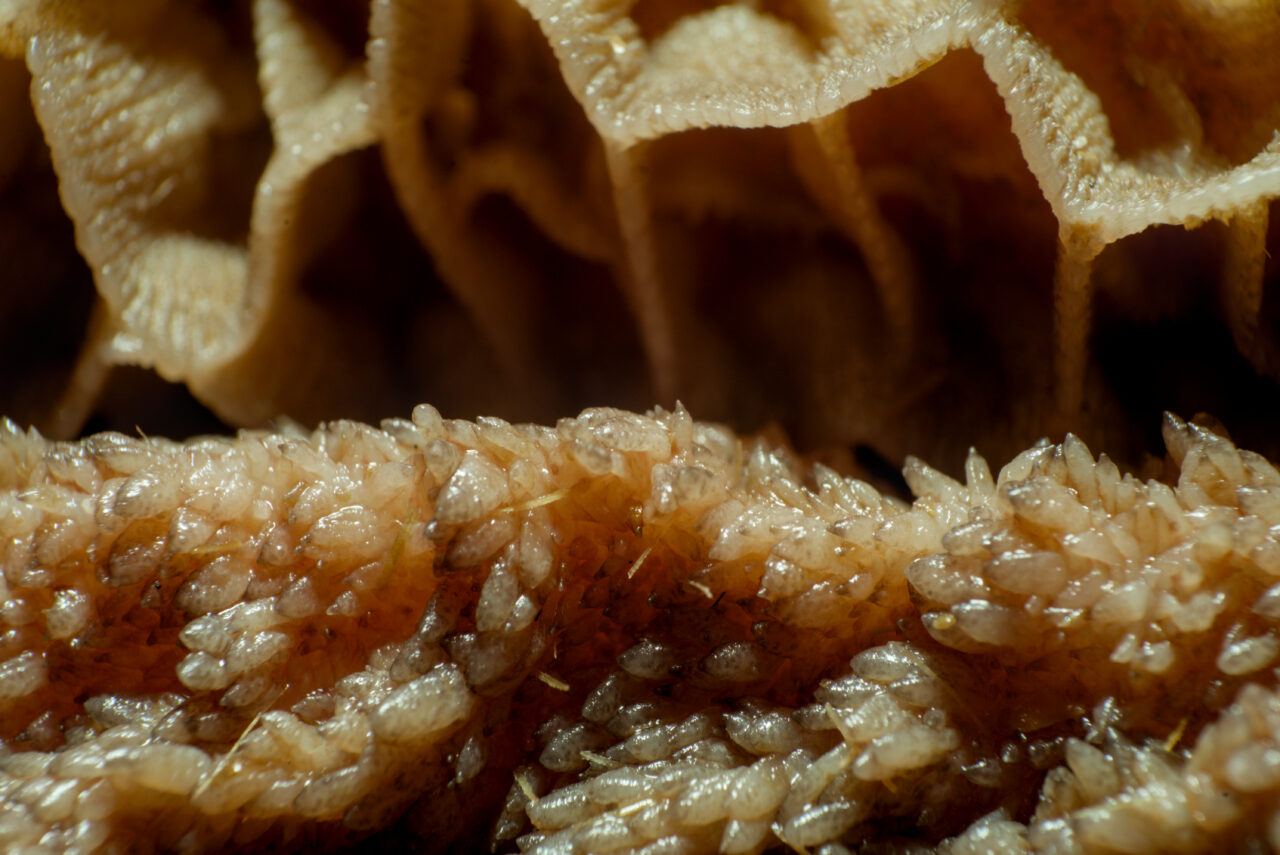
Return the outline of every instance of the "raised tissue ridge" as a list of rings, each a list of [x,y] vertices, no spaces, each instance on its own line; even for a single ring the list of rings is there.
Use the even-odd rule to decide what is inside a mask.
[[[452,412],[548,421],[586,406],[686,405],[746,432],[776,422],[805,450],[863,446],[894,462],[913,452],[956,471],[970,442],[1005,460],[1040,436],[1073,430],[1127,463],[1150,451],[1145,433],[1164,409],[1213,413],[1273,457],[1280,368],[1276,291],[1280,268],[1280,8],[1273,0],[277,0],[194,4],[185,0],[10,0],[0,10],[0,246],[14,287],[0,293],[0,411],[68,439],[89,424],[172,435],[262,425],[283,414],[309,425],[338,417],[374,419],[427,399]],[[969,421],[965,437],[935,429],[940,419]]]
[[[1164,480],[1140,480],[1072,438],[1027,449],[996,475],[972,452],[961,484],[913,458],[905,474],[917,498],[909,506],[864,484],[675,412],[587,411],[552,428],[446,420],[424,405],[377,428],[336,421],[308,435],[251,432],[179,443],[106,434],[60,444],[5,423],[0,436],[0,534],[5,545],[0,645],[0,849],[16,852],[308,850],[373,842],[428,851],[739,853],[788,848],[826,852],[1224,852],[1280,845],[1280,700],[1273,667],[1280,650],[1280,473],[1268,462],[1202,427],[1166,417]]]

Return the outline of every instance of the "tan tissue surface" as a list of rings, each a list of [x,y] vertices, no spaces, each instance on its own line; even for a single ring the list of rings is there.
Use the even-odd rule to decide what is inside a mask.
[[[1161,411],[1214,412],[1246,446],[1277,460],[1280,399],[1274,290],[1280,254],[1280,3],[1205,0],[865,2],[830,0],[237,0],[233,2],[0,0],[0,409],[24,423],[0,428],[0,848],[24,852],[347,848],[569,852],[1222,852],[1280,848],[1280,698],[1276,691],[1280,477],[1265,456],[1236,449],[1214,420],[1166,418],[1155,443]],[[179,442],[103,432],[68,444],[23,431],[28,422],[59,438],[106,428],[180,434],[243,427],[240,436]],[[904,464],[911,506],[862,482]],[[841,471],[738,436],[764,428]]]
[[[850,851],[866,844],[878,852],[1224,852],[1279,845],[1276,658],[1280,651],[1280,472],[1207,429],[1166,417],[1166,480],[1138,480],[1073,437],[1027,449],[996,474],[973,452],[962,484],[912,458],[905,472],[916,498],[910,506],[818,464],[806,472],[789,456],[676,412],[588,411],[553,428],[448,420],[426,405],[377,429],[341,421],[306,436],[252,433],[180,443],[103,433],[76,443],[52,443],[8,425],[0,439],[0,529],[6,541],[0,672],[0,840],[8,852],[190,851],[332,847],[406,845],[419,851],[668,852]]]
[[[547,421],[589,405],[687,405],[746,431],[777,423],[805,449],[863,446],[894,462],[913,452],[956,470],[971,442],[1007,457],[1045,433],[1072,429],[1132,460],[1148,449],[1161,410],[1210,411],[1263,444],[1276,415],[1274,310],[1266,296],[1278,245],[1271,211],[1280,192],[1280,10],[1274,2],[1072,2],[773,0],[767,2],[464,0],[103,4],[13,0],[0,7],[4,130],[0,170],[13,262],[5,357],[23,366],[0,388],[9,412],[71,436],[86,422],[128,428],[182,397],[152,382],[153,406],[110,366],[140,365],[183,385],[225,425],[260,426],[273,418],[378,417],[428,399],[451,413]],[[963,438],[935,429],[940,412],[973,421]]]

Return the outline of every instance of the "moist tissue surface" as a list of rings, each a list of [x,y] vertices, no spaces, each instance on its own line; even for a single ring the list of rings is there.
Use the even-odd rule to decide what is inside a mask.
[[[1280,846],[1280,702],[1273,668],[1280,646],[1280,471],[1205,428],[1166,416],[1160,477],[1141,481],[1072,438],[1027,449],[995,474],[972,452],[961,483],[913,459],[906,466],[910,506],[851,479],[675,412],[592,409],[553,428],[448,420],[426,405],[378,428],[336,421],[308,435],[255,433],[178,442],[102,433],[74,443],[51,442],[6,422],[0,433],[0,531],[4,547],[0,627],[0,848],[10,852],[301,850],[355,846],[550,853],[823,852],[1252,852]]]
[[[0,411],[64,438],[113,426],[187,436],[190,426],[156,420],[181,408],[223,426],[255,428],[282,414],[326,428],[172,442],[101,433],[71,444],[0,426],[0,851],[392,850],[619,852],[1249,852],[1280,848],[1280,699],[1275,695],[1280,586],[1280,477],[1270,463],[1200,426],[1165,419],[1165,462],[1123,474],[1154,445],[1162,409],[1215,412],[1251,447],[1279,460],[1280,5],[1272,0],[235,0],[0,0]],[[549,421],[587,405],[673,406],[746,430],[773,423],[832,461],[905,460],[913,505],[674,411],[590,410],[551,429],[443,419],[429,406],[373,429],[337,417],[377,418],[429,399],[451,414]],[[1121,462],[1093,457],[1079,438],[1018,451],[1069,428]],[[963,485],[905,456],[912,452],[964,477]],[[1008,464],[996,478],[968,444]]]

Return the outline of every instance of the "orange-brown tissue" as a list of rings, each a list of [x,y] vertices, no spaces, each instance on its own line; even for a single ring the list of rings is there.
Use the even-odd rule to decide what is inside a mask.
[[[789,456],[674,411],[589,410],[552,428],[446,420],[427,405],[377,428],[337,421],[308,435],[252,432],[180,443],[107,434],[59,444],[7,424],[0,439],[0,533],[5,544],[0,646],[0,842],[10,852],[294,850],[370,845],[550,853],[823,851],[936,852],[1217,852],[1280,844],[1280,703],[1273,666],[1280,649],[1280,473],[1268,462],[1204,428],[1166,417],[1166,480],[1138,480],[1073,437],[1027,449],[996,474],[973,452],[961,484],[913,458],[904,473],[916,497],[910,506],[819,464],[806,471]]]

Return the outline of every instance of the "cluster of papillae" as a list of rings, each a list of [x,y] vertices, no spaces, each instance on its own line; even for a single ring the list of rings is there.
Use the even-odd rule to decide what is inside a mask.
[[[180,443],[108,434],[57,444],[7,425],[0,439],[0,531],[5,545],[0,645],[0,849],[27,853],[337,846],[373,836],[422,848],[477,847],[544,853],[758,852],[782,846],[836,853],[871,842],[885,852],[1217,852],[1280,843],[1280,700],[1272,667],[1280,650],[1280,473],[1264,459],[1172,416],[1165,423],[1170,483],[1136,480],[1074,438],[1026,450],[995,476],[972,452],[963,485],[913,459],[905,472],[917,498],[910,507],[817,464],[806,475],[787,457],[676,412],[587,411],[552,428],[444,420],[426,405],[377,429],[343,421],[306,436],[252,433]]]
[[[1248,362],[1274,376],[1277,364],[1265,292],[1280,252],[1269,212],[1280,192],[1280,11],[1273,2],[989,0],[682,2],[675,0],[374,0],[364,3],[263,0],[232,4],[11,0],[0,11],[0,187],[0,233],[28,290],[10,294],[2,356],[28,370],[10,372],[0,395],[65,434],[75,433],[117,364],[141,364],[184,384],[230,425],[257,426],[283,413],[305,421],[358,414],[372,418],[425,397],[456,411],[551,419],[586,405],[682,401],[747,429],[778,419],[806,446],[862,442],[895,460],[914,452],[957,466],[971,440],[1009,455],[1045,431],[1055,413],[1129,453],[1145,384],[1124,372],[1138,350],[1142,367],[1166,366],[1198,341],[1194,363],[1245,376]],[[1108,346],[1112,321],[1190,323],[1164,352],[1131,343],[1121,360],[1089,358],[1096,313]],[[65,220],[50,199],[53,176],[100,301],[63,319],[83,294]],[[927,429],[941,411],[982,417],[979,435],[953,439]],[[76,369],[51,373],[47,365],[67,338],[81,347]],[[1220,401],[1157,401],[1229,415],[1242,395]],[[1182,378],[1170,390],[1219,391],[1221,380]]]

